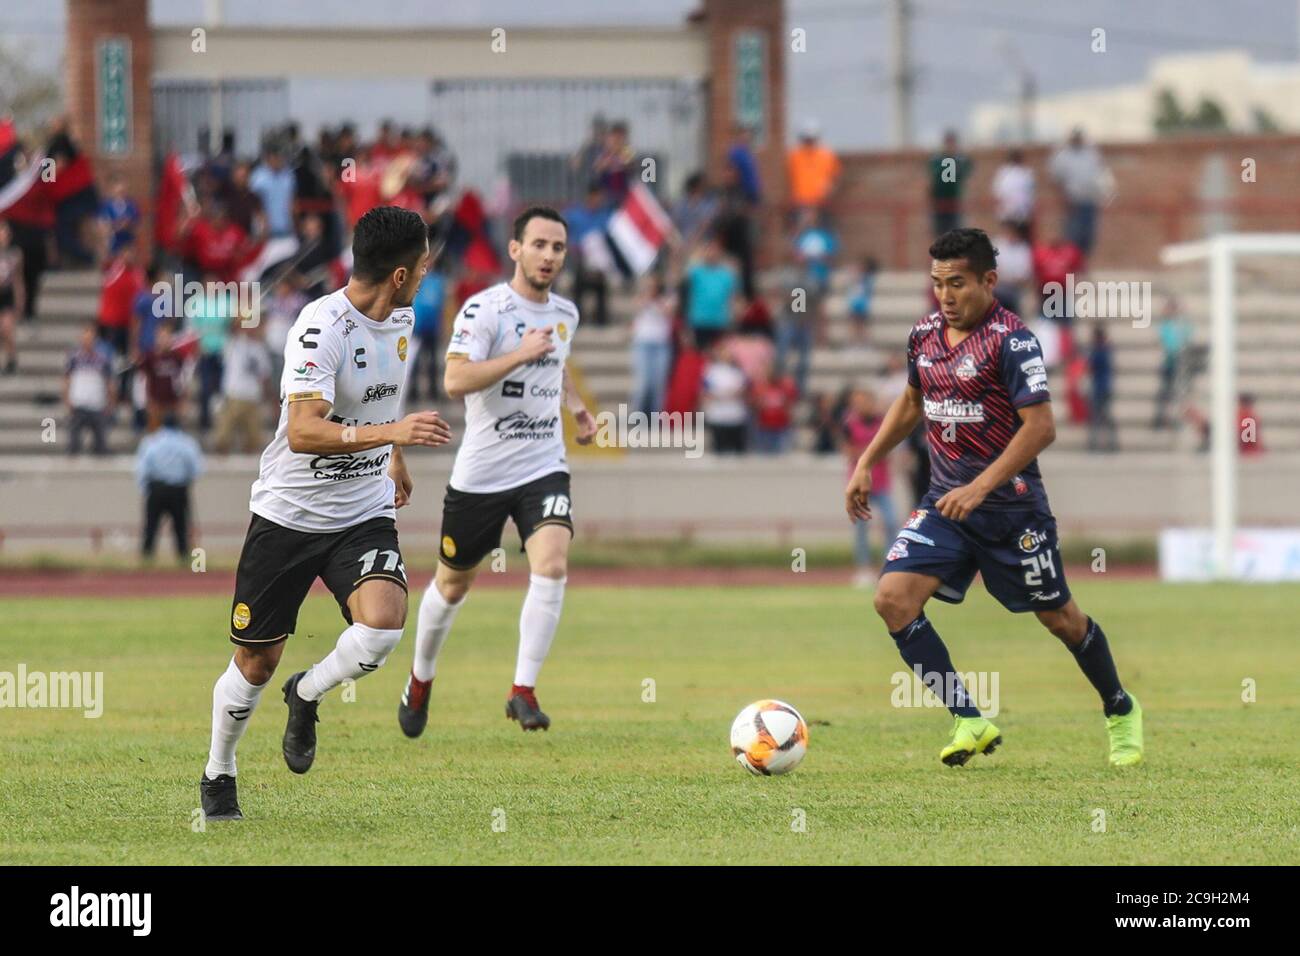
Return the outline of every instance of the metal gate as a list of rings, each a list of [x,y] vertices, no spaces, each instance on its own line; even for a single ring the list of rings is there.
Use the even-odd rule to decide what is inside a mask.
[[[163,80],[153,82],[154,114],[154,150],[158,157],[173,149],[183,154],[207,152],[209,145],[209,132],[215,120],[218,129],[234,134],[235,156],[252,159],[259,153],[264,132],[290,120],[288,80],[224,80],[216,83],[200,80]]]
[[[630,143],[640,157],[655,158],[655,182],[676,196],[685,178],[703,165],[705,158],[705,98],[703,82],[682,80],[435,80],[430,86],[429,119],[458,159],[460,185],[474,187],[486,196],[503,177],[510,183],[512,196],[522,201],[543,200],[561,204],[581,199],[584,187],[568,160],[587,139],[595,116],[628,123]]]

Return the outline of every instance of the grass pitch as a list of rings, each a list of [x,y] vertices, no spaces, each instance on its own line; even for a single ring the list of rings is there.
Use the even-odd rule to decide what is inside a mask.
[[[1300,589],[1288,586],[1174,586],[1132,581],[1080,582],[1078,601],[1105,626],[1126,684],[1147,712],[1147,763],[1126,773],[1109,769],[1100,705],[1069,654],[1028,615],[1009,616],[977,587],[960,608],[932,603],[930,613],[962,671],[998,671],[1003,748],[952,770],[937,760],[951,723],[943,709],[893,707],[891,676],[904,667],[863,592],[814,585],[764,589],[570,589],[556,646],[542,676],[540,699],[555,723],[550,733],[525,735],[502,714],[514,662],[520,592],[483,589],[472,596],[444,650],[425,737],[410,742],[397,730],[395,706],[410,662],[412,626],[386,668],[356,683],[354,703],[333,692],[322,705],[317,766],[304,778],[289,773],[278,750],[285,716],[279,684],[329,651],[343,624],[327,594],[309,597],[274,684],[264,695],[239,752],[243,823],[191,826],[208,742],[211,685],[226,664],[228,597],[3,601],[0,671],[104,671],[104,713],[96,720],[71,710],[0,709],[0,863],[106,864],[585,863],[860,863],[1275,864],[1300,862],[1300,804],[1294,799],[1300,717],[1300,653],[1294,616]],[[771,695],[793,702],[811,723],[810,753],[798,771],[781,778],[751,778],[730,757],[726,732],[735,713],[749,701]],[[1242,702],[1244,680],[1256,682],[1256,702]]]

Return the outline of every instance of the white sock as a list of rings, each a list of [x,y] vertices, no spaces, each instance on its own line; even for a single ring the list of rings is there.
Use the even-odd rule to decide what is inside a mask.
[[[535,687],[538,676],[551,646],[561,615],[567,578],[554,579],[531,573],[529,589],[522,608],[520,620],[520,642],[514,684],[522,686]]]
[[[403,633],[402,629],[390,630],[376,629],[363,624],[354,624],[342,632],[334,650],[309,670],[297,684],[297,693],[304,700],[318,700],[327,692],[347,679],[356,679],[380,667],[398,643]]]
[[[425,592],[418,611],[414,658],[412,672],[417,680],[428,681],[435,677],[437,657],[450,630],[459,609],[464,604],[464,599],[454,604],[447,602],[437,588],[436,581],[431,581]]]
[[[221,774],[236,775],[236,749],[266,685],[252,685],[245,679],[233,660],[213,686],[212,734],[209,758],[205,772],[210,780]]]

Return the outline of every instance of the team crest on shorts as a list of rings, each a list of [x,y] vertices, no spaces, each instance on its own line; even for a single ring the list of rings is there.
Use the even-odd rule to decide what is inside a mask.
[[[400,336],[397,342],[397,353],[401,361],[405,361],[407,357],[408,347],[408,339],[404,336]]]
[[[1018,474],[1012,478],[1014,491],[1017,496],[1025,495],[1028,491],[1028,485],[1022,476]]]
[[[893,561],[908,556],[908,548],[906,539],[900,538],[894,542],[886,557],[886,561]]]
[[[449,558],[454,558],[456,554],[456,546],[454,540],[449,536],[444,535],[442,539],[442,549],[444,554]]]
[[[251,611],[247,604],[241,602],[236,604],[232,616],[232,623],[235,628],[241,630],[246,629],[251,620]]]
[[[904,526],[905,529],[915,530],[920,527],[928,513],[928,509],[914,509],[911,513]]]
[[[1036,551],[1039,547],[1047,542],[1047,533],[1026,529],[1019,539],[1019,546],[1022,552],[1029,553]]]
[[[965,379],[969,379],[975,377],[978,373],[978,371],[973,354],[965,355],[954,373],[958,378]]]
[[[556,329],[559,339],[562,341],[567,341],[568,333],[568,329],[566,324],[562,322],[559,322]]]

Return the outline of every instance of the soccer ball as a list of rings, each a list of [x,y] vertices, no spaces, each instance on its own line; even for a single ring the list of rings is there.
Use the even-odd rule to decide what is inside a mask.
[[[807,751],[808,729],[804,720],[796,709],[780,700],[759,700],[744,708],[736,718],[732,726],[730,736],[732,751],[740,765],[756,775],[778,775],[786,773],[798,766]]]

